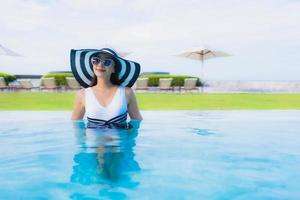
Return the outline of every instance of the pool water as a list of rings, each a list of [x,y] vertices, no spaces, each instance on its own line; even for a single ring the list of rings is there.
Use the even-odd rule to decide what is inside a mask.
[[[300,199],[300,111],[296,110],[289,111],[146,111],[142,112],[144,119],[139,128],[130,131],[122,130],[86,130],[80,122],[74,123],[69,120],[70,112],[20,111],[0,112],[0,199],[176,199]]]

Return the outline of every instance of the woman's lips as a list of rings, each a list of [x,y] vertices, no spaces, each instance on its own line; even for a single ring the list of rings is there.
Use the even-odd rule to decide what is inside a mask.
[[[106,72],[106,70],[105,69],[101,69],[101,67],[99,70],[99,68],[95,70],[102,72]]]

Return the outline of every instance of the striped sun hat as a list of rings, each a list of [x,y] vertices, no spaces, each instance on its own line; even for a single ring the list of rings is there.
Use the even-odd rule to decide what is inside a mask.
[[[93,77],[94,77],[93,66],[91,62],[91,57],[92,57],[100,53],[112,55],[114,59],[116,64],[115,69],[119,79],[119,85],[128,87],[132,87],[138,77],[140,73],[140,64],[120,57],[114,50],[107,48],[103,48],[101,49],[79,49],[77,50],[71,49],[70,58],[71,69],[73,73],[75,78],[79,83],[79,84],[85,88],[89,87]]]

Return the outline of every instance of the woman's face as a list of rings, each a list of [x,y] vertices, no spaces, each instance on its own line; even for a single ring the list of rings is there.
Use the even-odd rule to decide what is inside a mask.
[[[92,59],[93,68],[94,72],[97,77],[103,77],[110,78],[111,74],[114,73],[115,69],[115,63],[112,56],[105,54],[98,54],[96,59]]]

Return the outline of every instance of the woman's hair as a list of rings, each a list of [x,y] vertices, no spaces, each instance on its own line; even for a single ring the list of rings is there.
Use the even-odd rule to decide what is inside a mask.
[[[115,72],[111,74],[110,80],[112,84],[117,85],[118,85],[120,81],[119,82],[118,74]],[[90,84],[90,87],[97,85],[97,77],[94,73],[94,75]],[[115,69],[115,66],[114,67]],[[116,72],[116,69],[115,70]]]
[[[110,79],[112,84],[117,85],[119,84],[119,80],[117,74],[118,73],[112,73]],[[97,77],[98,76],[94,75],[90,84],[90,87],[97,85]]]

